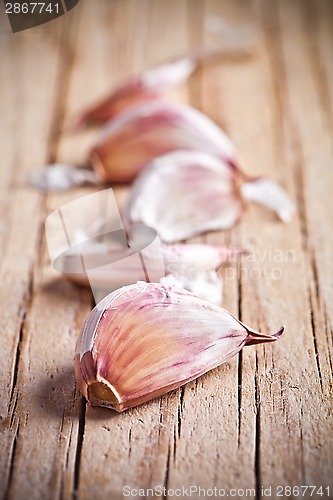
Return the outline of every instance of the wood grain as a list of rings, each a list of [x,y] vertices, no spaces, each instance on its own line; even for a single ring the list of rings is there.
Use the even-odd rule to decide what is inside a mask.
[[[204,488],[254,489],[256,498],[263,498],[262,487],[279,486],[315,485],[332,488],[332,343],[333,317],[332,232],[333,140],[333,9],[331,0],[250,0],[246,2],[239,0],[100,0],[96,2],[82,0],[74,10],[52,23],[14,35],[0,34],[1,157],[0,182],[1,315],[0,498],[20,499],[123,499],[123,487],[144,488],[165,487],[171,489],[193,486]],[[248,348],[227,363],[181,389],[120,415],[105,409],[88,407],[76,388],[72,364],[75,341],[83,321],[92,306],[92,294],[59,278],[49,261],[44,233],[44,218],[58,206],[95,190],[83,187],[66,193],[43,195],[25,185],[28,171],[54,161],[82,165],[99,130],[94,129],[70,136],[63,127],[76,112],[100,98],[123,79],[150,66],[199,47],[241,43],[254,49],[253,57],[203,65],[184,86],[172,92],[171,98],[187,102],[208,114],[230,135],[242,158],[245,171],[254,175],[265,174],[282,184],[296,203],[296,214],[288,226],[260,207],[250,205],[240,224],[230,231],[209,234],[195,240],[238,246],[251,250],[252,254],[221,269],[224,281],[223,306],[250,326],[271,332],[284,323],[287,332],[278,344]],[[126,197],[126,188],[116,188],[119,199]]]

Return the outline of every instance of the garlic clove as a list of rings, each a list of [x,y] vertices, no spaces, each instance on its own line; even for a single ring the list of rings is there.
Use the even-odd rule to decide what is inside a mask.
[[[90,153],[90,160],[96,173],[102,181],[124,183],[132,181],[141,170],[155,158],[169,152],[177,150],[193,150],[207,152],[220,158],[235,169],[239,162],[235,148],[231,141],[221,129],[207,117],[195,109],[185,105],[166,103],[162,101],[154,101],[133,108],[117,117],[104,128],[95,146]]]
[[[142,103],[153,100],[161,96],[162,93],[175,86],[180,84],[188,78],[197,66],[197,60],[193,57],[189,56],[180,58],[170,62],[159,65],[142,73],[142,74],[131,78],[126,82],[114,90],[111,94],[96,105],[86,110],[79,114],[68,124],[67,128],[72,131],[76,131],[85,126],[91,124],[104,122],[114,118],[130,108]]]
[[[139,176],[133,184],[125,209],[125,216],[127,225],[140,223],[156,229],[162,240],[168,243],[179,241],[207,231],[231,228],[238,220],[246,207],[246,200],[252,200],[260,202],[277,213],[284,222],[288,221],[292,215],[293,205],[285,191],[271,180],[265,179],[249,179],[237,168],[232,168],[221,159],[208,154],[195,151],[177,151],[160,157],[153,161]]]
[[[233,170],[223,161],[206,153],[179,151],[158,158],[152,162],[138,178],[133,186],[125,208],[125,218],[129,226],[139,222],[156,229],[163,242],[170,243],[182,240],[204,232],[232,227],[240,217],[244,209],[244,204],[236,182],[237,178]]]
[[[74,361],[76,378],[81,391],[92,405],[106,406],[120,412],[166,393],[183,385],[225,362],[237,353],[247,344],[276,341],[283,334],[283,327],[274,335],[261,334],[247,327],[223,309],[186,291],[153,283],[139,283],[115,291],[102,300],[90,314],[86,320],[77,342]]]

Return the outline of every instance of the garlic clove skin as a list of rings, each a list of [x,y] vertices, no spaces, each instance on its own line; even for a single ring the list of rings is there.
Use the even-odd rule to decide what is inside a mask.
[[[225,310],[188,292],[159,284],[138,282],[134,285],[127,286],[113,292],[100,302],[90,314],[86,320],[77,342],[74,361],[76,378],[80,390],[92,405],[105,406],[120,412],[148,401],[183,385],[225,362],[237,353],[246,345],[257,343],[276,341],[283,333],[283,327],[274,335],[261,334],[249,328],[237,320]]]
[[[185,105],[166,103],[162,101],[154,101],[133,108],[117,117],[106,125],[90,154],[90,161],[98,177],[104,182],[127,183],[132,181],[143,168],[155,158],[170,152],[179,150],[202,151],[218,157],[234,169],[239,163],[235,147],[223,131],[207,117],[195,109]]]
[[[100,180],[90,168],[77,168],[63,164],[56,163],[54,164],[50,164],[41,169],[31,171],[27,178],[29,184],[41,191],[65,191],[75,186],[79,186],[87,184],[100,185]]]
[[[187,56],[157,66],[148,70],[137,76],[133,77],[117,88],[108,96],[99,103],[77,115],[66,127],[70,131],[77,131],[87,125],[104,122],[113,119],[120,114],[135,106],[161,97],[162,93],[186,81],[195,69],[198,61],[193,56]]]
[[[222,300],[223,286],[223,281],[219,276],[217,271],[224,262],[236,258],[245,253],[241,250],[205,244],[177,244],[175,245],[163,245],[163,250],[165,265],[166,275],[158,281],[164,285],[173,286],[179,288],[183,288],[191,292],[198,297],[208,300],[215,304],[220,305]]]
[[[238,221],[244,210],[245,206],[238,187],[238,174],[223,161],[211,155],[195,151],[179,151],[158,158],[152,162],[136,180],[132,187],[125,209],[124,215],[127,225],[142,223],[155,229],[163,241],[167,243],[173,243],[209,231],[230,228]]]

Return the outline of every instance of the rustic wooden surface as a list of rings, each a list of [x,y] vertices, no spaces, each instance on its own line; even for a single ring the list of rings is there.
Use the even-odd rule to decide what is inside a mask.
[[[272,498],[276,497],[276,486],[292,485],[332,486],[332,340],[333,318],[332,258],[333,174],[333,2],[329,0],[232,1],[228,0],[84,0],[67,15],[47,25],[13,35],[0,32],[0,94],[1,98],[0,199],[0,307],[1,383],[0,418],[0,497],[14,499],[122,499],[122,488],[190,487],[237,489],[256,488],[256,498],[262,498],[261,486],[272,487]],[[79,164],[93,139],[93,130],[69,137],[61,133],[62,125],[86,104],[90,104],[125,77],[195,47],[241,41],[256,48],[253,58],[204,66],[172,97],[190,103],[206,113],[227,131],[237,147],[250,174],[267,174],[283,185],[296,203],[297,211],[290,225],[283,225],[269,212],[253,205],[233,231],[208,235],[202,241],[240,245],[253,251],[256,261],[245,260],[222,271],[225,279],[223,305],[253,327],[271,331],[283,324],[287,327],[284,338],[274,345],[247,348],[231,361],[180,390],[120,415],[105,409],[88,407],[75,387],[72,360],[76,336],[92,304],[91,293],[59,279],[48,259],[43,224],[47,214],[66,202],[92,190],[86,188],[55,195],[44,195],[26,186],[25,179],[29,170],[56,160]],[[215,32],[216,19],[223,20],[224,32]]]

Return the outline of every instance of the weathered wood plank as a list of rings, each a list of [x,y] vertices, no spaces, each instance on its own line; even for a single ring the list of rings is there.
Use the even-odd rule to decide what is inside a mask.
[[[81,0],[80,5],[48,30],[44,28],[0,40],[3,55],[0,70],[0,90],[2,98],[0,192],[1,306],[0,327],[2,377],[0,411],[0,496],[12,498],[122,498],[123,486],[138,488],[197,486],[205,488],[257,488],[257,498],[261,498],[261,486],[314,484],[326,486],[331,483],[332,457],[329,425],[332,384],[332,287],[330,218],[333,211],[331,194],[333,149],[331,137],[332,115],[332,6],[330,0],[287,2],[207,0],[203,1],[125,0],[92,2]],[[105,409],[87,407],[75,388],[72,359],[75,340],[82,323],[91,306],[91,293],[62,281],[51,268],[43,235],[44,215],[66,202],[95,190],[87,188],[45,197],[24,186],[25,175],[31,168],[54,160],[76,164],[84,163],[97,129],[74,135],[61,135],[61,128],[79,109],[94,102],[127,76],[196,46],[216,44],[216,33],[207,29],[222,19],[222,28],[245,37],[258,48],[255,58],[203,67],[183,88],[173,93],[174,98],[188,100],[225,128],[237,146],[249,174],[264,174],[281,182],[295,200],[297,211],[291,224],[285,226],[266,210],[251,205],[241,223],[230,232],[209,234],[204,240],[244,247],[253,253],[221,271],[225,283],[222,305],[251,326],[271,331],[285,323],[286,336],[273,346],[245,349],[241,355],[182,389],[120,415]],[[122,200],[127,189],[117,190],[116,195]]]
[[[304,240],[307,250],[309,275],[311,286],[310,309],[319,325],[314,331],[315,349],[318,349],[318,370],[327,395],[332,385],[332,359],[329,355],[332,351],[332,339],[331,335],[333,322],[332,295],[332,268],[330,264],[333,241],[332,231],[329,230],[333,204],[330,188],[333,182],[332,160],[333,150],[332,130],[331,128],[332,112],[330,108],[330,96],[323,88],[326,80],[322,75],[321,66],[325,63],[317,58],[321,52],[319,48],[319,31],[316,24],[313,9],[302,9],[298,18],[292,8],[284,11],[288,19],[284,24],[286,33],[290,36],[290,18],[295,20],[293,24],[300,27],[295,34],[295,44],[288,43],[288,50],[284,44],[287,77],[291,73],[288,82],[290,118],[292,122],[292,129],[298,148],[297,152],[302,165],[300,182],[304,207],[304,223],[305,229]],[[332,12],[322,9],[321,20],[324,16],[333,20]],[[322,54],[327,57],[328,47],[333,54],[332,44],[327,43],[326,50]],[[307,113],[305,117],[300,113],[306,106]],[[327,61],[326,68],[330,70],[332,63]],[[307,29],[312,36],[306,36]],[[325,330],[325,325],[329,333],[327,337]],[[299,71],[295,73],[295,65]],[[302,82],[299,74],[303,75]]]
[[[256,446],[255,454],[257,485],[301,484],[317,480],[318,484],[328,484],[329,443],[320,459],[319,451],[324,446],[328,428],[325,422],[327,409],[321,392],[314,350],[308,295],[307,274],[308,255],[302,251],[301,237],[303,205],[299,203],[298,210],[300,220],[295,219],[292,225],[285,227],[275,222],[269,214],[259,213],[259,208],[251,208],[252,215],[256,212],[258,216],[245,219],[240,228],[244,247],[253,246],[258,261],[253,265],[269,272],[268,280],[262,273],[259,280],[250,279],[252,264],[242,279],[242,318],[246,322],[272,328],[282,320],[286,323],[286,336],[276,347],[257,347],[255,376],[257,400]],[[247,68],[236,68],[225,74],[223,91],[229,131],[246,160],[249,171],[275,176],[281,183],[285,182],[291,192],[296,192],[295,183],[300,184],[299,171],[292,171],[294,163],[286,151],[290,145],[289,138],[284,136],[285,117],[288,113],[289,103],[284,99],[286,82],[281,78],[280,67],[271,59],[271,75],[267,63],[267,48],[273,59],[276,54],[273,48],[279,45],[279,36],[266,25],[263,51],[260,58]],[[285,58],[298,46],[296,37],[303,32],[289,13],[289,4],[285,3],[285,16],[282,21],[287,30],[283,32],[283,40],[286,45]],[[304,110],[307,93],[300,92],[301,86],[293,78],[304,79],[304,68],[295,70],[295,59],[289,81],[295,87],[295,93],[302,96]],[[264,24],[275,19],[270,5],[269,11],[265,11],[262,20]],[[278,262],[273,255],[277,248],[284,253],[284,262]],[[268,255],[262,263],[260,258],[270,247],[273,251],[272,258]],[[319,429],[315,429],[312,417],[315,411],[318,415]],[[281,272],[281,278],[275,281],[273,273],[275,269]],[[243,360],[253,356],[244,350]],[[302,9],[299,4],[295,15],[302,15]],[[304,434],[308,441],[304,452]],[[241,112],[242,128],[238,127]],[[272,449],[276,452],[267,454],[268,449]],[[243,380],[249,375],[243,371]],[[312,459],[307,455],[311,449]],[[289,253],[291,261],[286,260]]]
[[[304,407],[295,406],[296,399],[293,393],[299,385],[295,381],[304,370],[308,372],[301,386],[307,424],[311,421],[311,413],[322,401],[313,350],[311,326],[305,272],[308,255],[302,255],[300,225],[295,218],[294,225],[287,228],[275,222],[270,215],[253,207],[239,228],[243,247],[252,249],[256,256],[256,263],[244,263],[241,282],[241,318],[252,325],[272,328],[279,323],[278,312],[287,324],[287,332],[302,331],[306,334],[305,340],[299,335],[295,343],[287,337],[276,347],[257,347],[257,356],[245,350],[243,354],[242,387],[246,383],[254,390],[256,401],[256,419],[255,428],[249,426],[253,412],[242,413],[243,421],[247,426],[247,432],[241,433],[240,444],[246,443],[239,458],[245,470],[243,459],[251,449],[250,443],[255,441],[253,458],[257,485],[301,484],[308,477],[317,477],[318,484],[328,484],[327,467],[312,460],[308,465],[308,470],[302,470],[306,457],[302,451],[304,428],[308,426],[298,422]],[[250,65],[213,69],[209,83],[221,82],[221,104],[227,129],[246,160],[248,171],[254,174],[265,173],[283,182],[281,171],[291,192],[295,192],[294,180],[286,168],[288,161],[283,154],[283,116],[281,112],[282,97],[283,85],[275,66],[271,65],[273,72],[269,74],[267,52],[279,41],[266,25],[260,57]],[[324,424],[313,438],[314,443],[319,439],[322,447],[328,429]],[[277,454],[263,455],[268,448],[280,449]],[[327,402],[327,398],[319,418],[324,423]],[[314,397],[308,397],[308,386],[313,387]],[[292,302],[295,308],[288,313],[287,303]],[[252,394],[242,392],[244,403]],[[278,249],[281,253],[283,262],[279,262],[280,256],[274,253]],[[293,356],[298,356],[298,365],[296,370]],[[207,107],[215,108],[207,97]],[[310,370],[306,349],[306,345],[310,355]],[[299,305],[294,298],[298,289]],[[268,21],[274,18],[270,9]],[[299,349],[303,349],[302,357],[297,354]],[[254,272],[259,271],[259,280],[255,277]],[[267,16],[263,16],[262,23],[267,22]],[[276,426],[279,430],[275,437],[274,430]],[[290,349],[289,341],[295,345]],[[220,71],[220,79],[215,75]],[[328,355],[328,345],[324,351]],[[276,280],[278,273],[282,277]]]
[[[3,73],[1,79],[2,112],[1,129],[1,220],[1,297],[2,311],[0,320],[1,324],[1,365],[2,369],[0,413],[1,417],[1,431],[0,482],[1,496],[8,488],[12,470],[12,463],[19,426],[25,424],[16,408],[21,382],[19,377],[21,353],[25,343],[24,323],[29,310],[32,294],[32,271],[38,252],[40,236],[40,223],[41,195],[25,186],[26,176],[29,169],[43,164],[47,161],[49,138],[52,126],[52,114],[45,113],[45,109],[52,110],[54,101],[59,60],[59,51],[53,51],[53,46],[57,39],[57,35],[52,33],[48,35],[37,30],[34,34],[26,33],[15,35],[3,35],[1,41],[2,60],[1,69]],[[46,64],[50,64],[49,70],[45,72]]]
[[[2,391],[4,408],[9,404],[8,415],[1,421],[3,441],[1,459],[1,494],[13,498],[57,498],[67,489],[69,498],[74,490],[75,458],[68,448],[78,426],[78,418],[73,419],[73,415],[77,416],[79,399],[72,399],[75,389],[71,356],[78,328],[90,308],[90,292],[82,292],[67,284],[54,283],[55,273],[51,270],[44,240],[41,253],[41,243],[44,230],[45,205],[40,194],[26,186],[26,176],[30,169],[43,165],[53,159],[56,147],[58,121],[61,116],[61,94],[64,90],[62,77],[68,58],[63,56],[62,37],[68,28],[75,28],[68,20],[62,20],[57,26],[48,31],[43,28],[17,35],[17,41],[9,40],[11,64],[16,60],[15,98],[6,100],[8,110],[5,116],[6,133],[10,135],[7,140],[12,149],[5,158],[6,164],[10,163],[12,153],[15,163],[12,168],[13,178],[7,210],[10,215],[6,220],[9,226],[2,263],[3,304],[9,304],[1,318],[5,329],[2,338],[4,345],[1,351],[2,365],[7,370],[6,363],[11,362],[12,386]],[[5,79],[6,87],[9,93],[11,87]],[[6,397],[11,388],[11,401]],[[62,359],[67,359],[67,364],[63,367]],[[10,380],[10,374],[4,375],[6,380]],[[84,311],[84,303],[89,305]]]
[[[250,64],[232,65],[217,70],[219,77],[210,78],[211,82],[220,82],[219,101],[225,126],[244,160],[246,170],[253,175],[265,174],[283,182],[281,175],[277,177],[278,165],[273,153],[274,139],[271,124],[271,90],[266,62],[264,58],[264,41],[257,25],[254,41],[257,47],[257,56]],[[243,258],[239,271],[238,291],[234,285],[229,273],[225,273],[225,290],[231,285],[238,298],[238,315],[248,324],[264,331],[276,329],[286,318],[280,308],[281,302],[276,291],[276,284],[273,273],[276,267],[279,272],[284,272],[283,263],[273,263],[274,252],[277,247],[282,253],[288,242],[288,237],[283,237],[286,228],[270,214],[257,207],[251,207],[245,215],[241,225],[233,231],[233,241],[252,252],[251,258]],[[275,461],[276,474],[284,474],[282,453],[277,456],[264,454],[267,449],[268,428],[274,424],[272,415],[273,405],[281,406],[278,392],[271,390],[278,385],[273,378],[272,355],[275,359],[276,346],[267,346],[254,349],[245,349],[239,358],[238,371],[239,394],[238,403],[239,424],[238,473],[243,479],[242,486],[257,488],[257,495],[260,496],[260,489],[265,479],[263,472],[267,460]],[[270,484],[274,485],[276,480],[271,473]],[[256,17],[253,11],[252,22],[256,27]],[[207,97],[207,106],[208,110],[213,106]],[[221,482],[224,478],[223,470],[221,466]],[[238,7],[241,15],[243,11],[239,2]],[[283,428],[279,434],[283,440]],[[235,5],[235,17],[237,13],[237,5]],[[252,19],[248,14],[247,21]],[[289,227],[288,234],[292,234]]]
[[[308,300],[307,309],[311,319],[311,330],[316,366],[316,372],[309,384],[312,403],[312,411],[303,415],[302,427],[305,469],[304,473],[307,481],[316,481],[321,484],[332,484],[332,439],[330,435],[332,391],[332,271],[331,262],[332,234],[329,228],[333,206],[330,187],[333,183],[332,160],[332,135],[327,122],[329,107],[321,88],[323,82],[318,74],[319,68],[315,48],[318,41],[318,33],[311,9],[303,9],[301,1],[291,5],[281,1],[280,8],[282,50],[284,55],[289,116],[290,120],[288,129],[294,148],[292,157],[298,169],[300,191],[299,196],[303,206],[303,242],[306,252]],[[332,14],[323,9],[321,16],[328,15],[328,19],[332,19]],[[326,48],[333,56],[333,46],[328,44]]]
[[[169,464],[169,484],[171,488],[193,485],[208,489],[216,487],[228,490],[232,488],[255,488],[253,458],[251,464],[255,420],[253,412],[254,400],[254,390],[245,383],[243,389],[244,402],[241,410],[241,394],[239,390],[240,379],[238,369],[239,361],[236,357],[183,389],[180,423],[180,432],[176,435],[175,446],[175,460]],[[234,3],[208,1],[203,4],[198,2],[196,9],[190,10],[189,23],[198,39],[206,46],[212,47],[220,36],[220,43],[231,44],[230,35],[235,29],[242,33],[249,28],[255,36],[257,28],[254,18],[253,2],[248,2],[246,8],[242,8],[239,1]],[[220,61],[222,63],[205,67],[200,73],[198,87],[192,95],[196,98],[191,102],[210,116],[221,126],[225,126],[227,119],[222,101],[224,93],[223,75],[231,68],[238,67],[238,62],[230,62]],[[239,293],[237,274],[237,265],[235,262],[229,269],[229,278],[222,272],[225,282],[223,298],[223,305],[237,316],[239,315],[238,307]],[[218,232],[206,238],[210,243],[221,244],[231,244],[231,233],[225,234]],[[250,432],[246,439],[247,447],[241,444],[240,433],[244,433],[244,425],[250,425]],[[207,27],[210,22],[222,23],[221,33],[211,32]],[[235,274],[234,278],[230,277],[231,269]],[[253,39],[248,41],[252,48]]]

